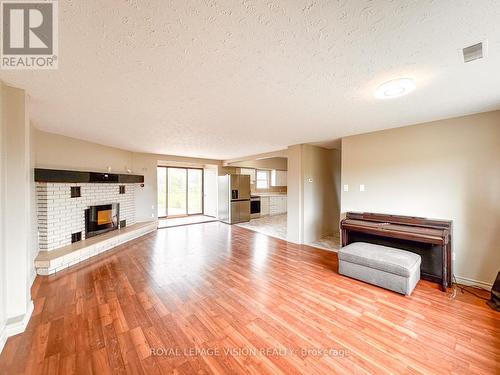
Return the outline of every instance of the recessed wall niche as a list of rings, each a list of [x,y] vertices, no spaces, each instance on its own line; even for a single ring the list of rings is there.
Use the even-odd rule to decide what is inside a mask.
[[[81,187],[77,186],[73,186],[75,187],[71,187],[71,198],[76,198],[81,197]]]

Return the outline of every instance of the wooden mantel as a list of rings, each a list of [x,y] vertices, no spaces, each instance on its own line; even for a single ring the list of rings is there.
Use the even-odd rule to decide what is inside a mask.
[[[66,170],[47,169],[35,168],[35,182],[67,183],[144,183],[144,175],[122,174],[118,174],[97,172]]]

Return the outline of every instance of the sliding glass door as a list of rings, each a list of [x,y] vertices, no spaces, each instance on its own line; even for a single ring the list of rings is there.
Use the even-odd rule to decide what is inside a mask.
[[[188,183],[188,196],[187,203],[188,215],[200,214],[203,213],[203,169],[187,169],[188,177],[187,179]]]
[[[201,169],[174,167],[158,167],[158,213],[159,217],[176,217],[199,214],[203,214],[203,170]]]

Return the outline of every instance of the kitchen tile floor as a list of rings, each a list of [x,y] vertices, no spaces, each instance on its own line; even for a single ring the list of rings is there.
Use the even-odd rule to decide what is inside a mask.
[[[280,214],[282,215],[267,216],[256,219],[253,219],[249,222],[237,224],[238,226],[277,238],[286,240],[287,234],[287,214]],[[316,241],[307,245],[326,250],[337,252],[340,247],[340,236],[337,234],[330,236],[326,236],[317,241]]]
[[[253,219],[249,222],[237,224],[235,225],[245,228],[277,238],[281,239],[286,240],[287,234],[287,214],[279,214],[281,215],[265,216],[257,219]]]
[[[326,236],[317,241],[314,242],[309,244],[311,246],[331,251],[335,251],[336,252],[339,250],[340,246],[340,238],[339,234],[338,234],[330,236]]]

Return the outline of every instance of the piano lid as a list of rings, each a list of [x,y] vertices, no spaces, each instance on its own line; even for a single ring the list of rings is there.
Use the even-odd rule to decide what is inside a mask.
[[[346,219],[342,220],[341,227],[344,229],[371,233],[377,235],[399,238],[438,244],[444,244],[448,242],[451,231],[451,221],[438,220],[414,217],[366,213],[354,213],[348,212]]]

